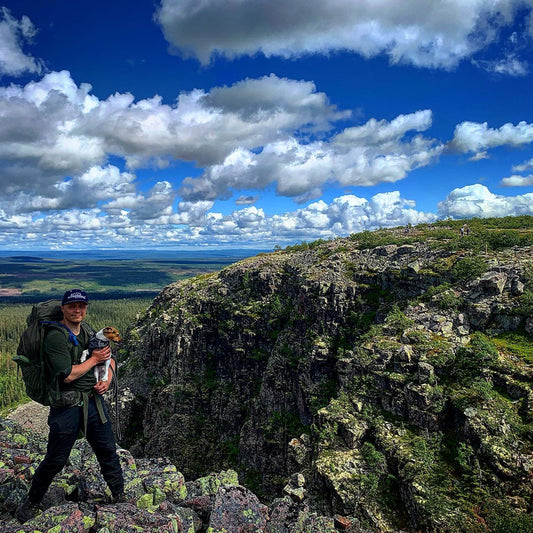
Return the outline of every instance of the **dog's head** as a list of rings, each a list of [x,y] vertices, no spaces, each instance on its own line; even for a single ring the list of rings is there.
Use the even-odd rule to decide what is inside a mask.
[[[122,339],[117,329],[113,327],[106,327],[101,330],[104,337],[111,341],[116,342],[120,342]]]

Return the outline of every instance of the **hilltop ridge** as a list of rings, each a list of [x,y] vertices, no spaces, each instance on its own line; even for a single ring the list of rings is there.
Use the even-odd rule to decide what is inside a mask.
[[[149,455],[168,454],[186,476],[197,476],[214,469],[235,467],[244,483],[266,500],[278,496],[290,477],[300,476],[294,495],[321,513],[347,515],[353,524],[381,531],[499,531],[531,523],[533,450],[531,410],[533,406],[531,335],[533,331],[533,271],[531,267],[531,216],[521,220],[469,221],[469,236],[459,237],[459,222],[358,234],[349,238],[300,245],[246,259],[219,271],[173,284],[164,289],[128,335],[123,367],[127,392],[123,405],[124,430],[133,453]]]

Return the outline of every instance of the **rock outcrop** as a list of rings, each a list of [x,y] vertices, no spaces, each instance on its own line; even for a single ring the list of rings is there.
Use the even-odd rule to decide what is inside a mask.
[[[361,251],[349,238],[306,249],[258,255],[214,273],[166,286],[128,336],[121,369],[125,391],[122,409],[125,441],[136,456],[167,456],[190,478],[231,467],[238,471],[243,484],[268,501],[286,491],[294,501],[303,501],[321,515],[349,517],[350,521],[376,530],[477,531],[503,517],[510,524],[531,521],[533,462],[532,416],[533,399],[531,357],[514,348],[513,341],[526,346],[531,340],[531,248],[514,248],[486,254],[455,253],[423,244],[387,245]]]
[[[127,502],[112,504],[108,503],[110,494],[100,473],[95,457],[85,440],[78,440],[65,469],[56,478],[41,505],[38,514],[25,524],[20,524],[14,517],[15,510],[25,497],[35,469],[46,451],[46,438],[41,434],[23,428],[13,421],[0,419],[0,523],[2,533],[60,533],[161,532],[178,533],[221,532],[244,533],[248,532],[265,533],[326,533],[335,531],[333,519],[312,513],[305,502],[293,500],[289,495],[278,499],[268,507],[260,502],[256,495],[241,485],[236,472],[231,470],[214,473],[189,482],[167,458],[134,458],[127,450],[121,449],[119,453],[126,483],[125,488]]]

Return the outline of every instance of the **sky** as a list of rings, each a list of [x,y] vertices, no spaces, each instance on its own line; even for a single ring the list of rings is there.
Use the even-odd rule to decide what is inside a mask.
[[[453,219],[533,214],[533,0],[164,0],[0,0],[0,250],[31,250],[272,248],[381,228]]]

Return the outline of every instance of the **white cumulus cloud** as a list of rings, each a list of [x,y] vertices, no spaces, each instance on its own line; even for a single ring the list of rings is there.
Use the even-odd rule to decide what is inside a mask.
[[[481,123],[466,121],[457,125],[454,132],[454,136],[450,144],[451,148],[460,152],[482,154],[488,149],[506,145],[513,147],[519,147],[533,142],[533,124],[522,121],[515,125],[510,123],[507,123],[497,129],[489,127],[487,122]]]
[[[524,172],[533,169],[533,158],[520,164],[512,166],[512,170],[515,172]]]
[[[274,234],[294,239],[298,235],[302,240],[321,238],[332,238],[366,230],[376,229],[380,227],[392,227],[400,225],[432,222],[437,219],[435,214],[418,211],[414,208],[414,202],[402,198],[399,191],[394,191],[389,193],[380,193],[372,196],[369,200],[352,195],[346,195],[336,198],[329,204],[321,200],[296,211],[273,216],[271,220]]]
[[[508,177],[502,178],[501,185],[506,187],[527,186],[533,186],[533,174],[527,176],[513,175]]]
[[[304,132],[329,130],[333,121],[350,116],[348,112],[339,112],[322,93],[317,92],[313,83],[289,80],[272,75],[258,79],[242,81],[231,87],[214,88],[210,93],[200,90],[179,94],[174,106],[163,104],[159,96],[135,102],[132,94],[115,94],[102,101],[90,94],[91,86],[87,84],[76,85],[67,71],[49,73],[37,82],[31,82],[24,86],[11,85],[0,89],[0,113],[3,119],[0,134],[0,192],[7,193],[30,189],[35,193],[47,196],[65,176],[76,176],[105,163],[109,156],[124,158],[132,169],[153,164],[160,167],[175,160],[193,161],[202,166],[218,164],[236,150],[251,150],[282,138]]]
[[[25,43],[30,43],[37,32],[35,27],[31,21],[27,16],[23,16],[20,20],[15,19],[7,8],[3,7],[0,10],[0,78],[2,75],[19,76],[26,73],[39,73],[43,70],[42,61],[31,56],[23,51],[23,47]]]
[[[475,184],[456,189],[451,192],[446,199],[438,204],[439,215],[443,217],[462,218],[466,218],[477,217],[481,218],[498,217],[522,215],[533,215],[533,193],[529,193],[522,195],[508,197],[494,194],[486,186],[479,184]]]
[[[323,186],[329,183],[337,183],[343,186],[369,186],[385,182],[395,182],[404,178],[411,170],[428,165],[442,153],[443,145],[437,141],[418,135],[407,135],[425,130],[431,126],[431,111],[424,110],[407,115],[400,115],[391,121],[370,119],[364,126],[350,127],[326,141],[304,143],[293,137],[266,144],[260,152],[241,149],[234,150],[221,164],[211,166],[199,177],[184,180],[180,193],[184,198],[194,200],[205,199],[228,198],[233,191],[253,188],[262,189],[275,182],[278,194],[294,198],[298,201],[304,202],[320,196]]]

